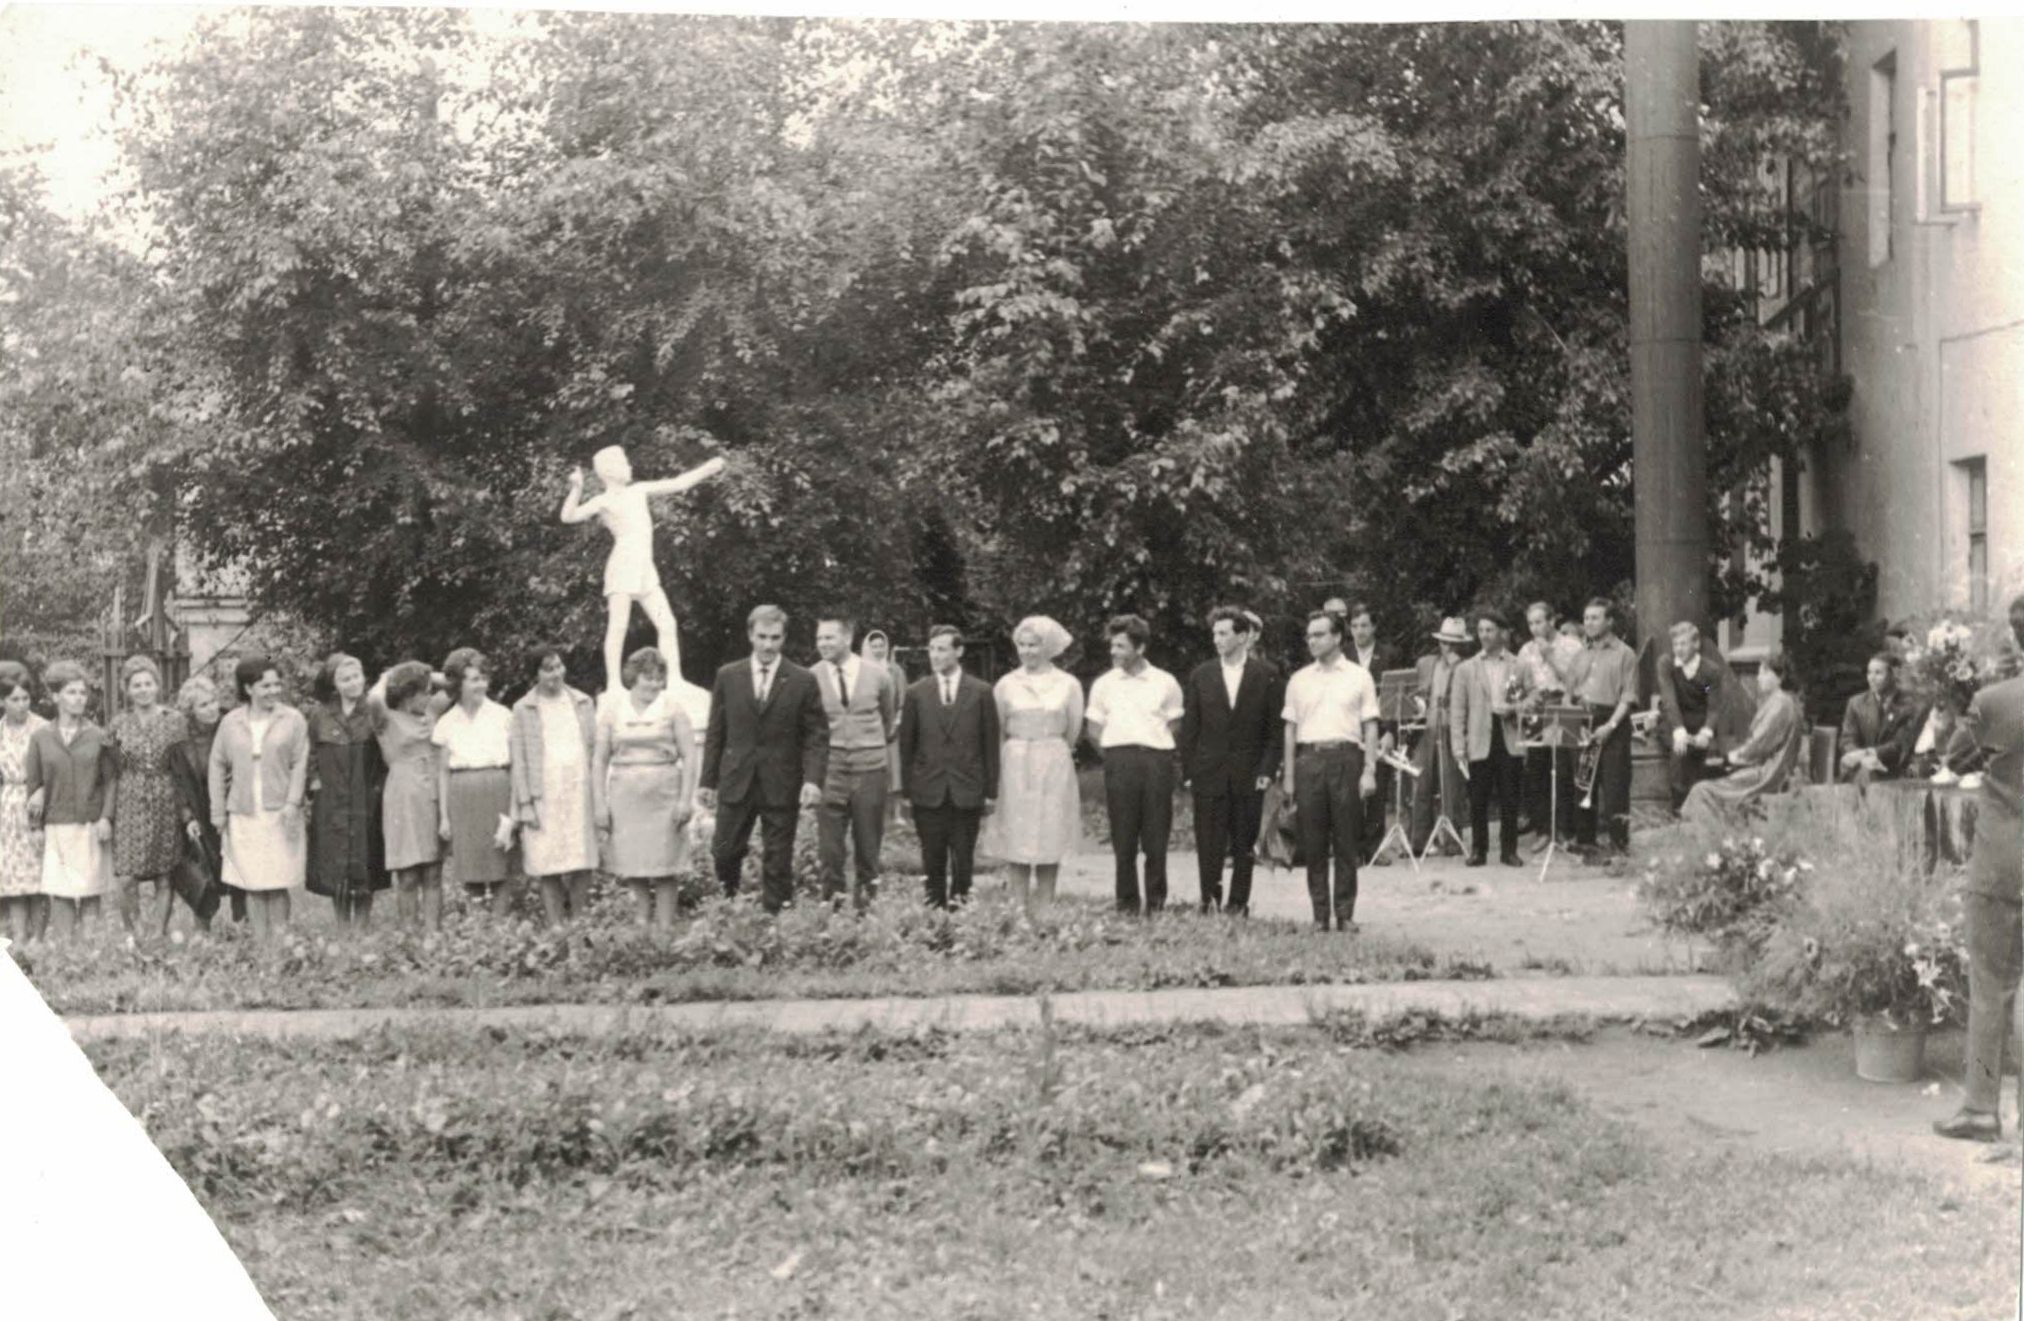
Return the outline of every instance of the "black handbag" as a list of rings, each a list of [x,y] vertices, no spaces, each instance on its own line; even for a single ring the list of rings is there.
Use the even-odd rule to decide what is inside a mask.
[[[223,890],[218,862],[213,858],[207,845],[200,840],[192,840],[185,832],[179,858],[170,876],[171,888],[200,920],[207,921],[215,914],[220,904]]]

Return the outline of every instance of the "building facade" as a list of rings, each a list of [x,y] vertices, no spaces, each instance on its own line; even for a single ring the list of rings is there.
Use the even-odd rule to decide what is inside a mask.
[[[1852,381],[1851,438],[1845,449],[1813,455],[1795,485],[1802,529],[1846,528],[1879,570],[1879,612],[1892,621],[1952,609],[1987,615],[2024,587],[2024,180],[2014,143],[2024,139],[2024,20],[1855,22],[1849,25],[1845,82],[1851,171],[1838,199],[1835,328],[1839,365]]]

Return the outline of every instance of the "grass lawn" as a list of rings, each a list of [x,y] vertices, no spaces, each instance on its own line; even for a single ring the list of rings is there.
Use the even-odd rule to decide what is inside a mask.
[[[646,1035],[593,1040],[541,1034],[384,1032],[348,1044],[170,1038],[92,1045],[93,1060],[216,1217],[279,1315],[293,1319],[730,1317],[1294,1317],[1508,1318],[1984,1317],[2014,1313],[2016,1211],[1864,1162],[1669,1147],[1592,1111],[1560,1086],[1484,1081],[1439,1054],[1358,1050],[1361,1023],[1292,1030],[1219,1029],[815,1038]]]
[[[51,1008],[66,1014],[175,1010],[588,1003],[640,1004],[779,997],[854,997],[1276,984],[1318,984],[1490,976],[1486,966],[1378,935],[1325,935],[1291,922],[1228,919],[1176,908],[1151,921],[1118,915],[1107,905],[1068,898],[1031,924],[1006,896],[991,892],[960,913],[939,913],[888,895],[864,918],[815,904],[769,919],[749,900],[704,899],[669,932],[646,931],[632,920],[627,897],[606,890],[583,921],[559,931],[457,909],[433,940],[384,925],[348,934],[322,925],[293,928],[283,944],[261,948],[240,928],[182,945],[128,942],[113,924],[99,923],[89,939],[74,946],[41,942],[18,955]]]

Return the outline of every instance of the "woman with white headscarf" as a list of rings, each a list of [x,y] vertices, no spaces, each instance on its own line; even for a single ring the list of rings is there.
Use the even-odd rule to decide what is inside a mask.
[[[1084,695],[1079,681],[1053,664],[1073,640],[1059,623],[1042,615],[1022,619],[1012,634],[1022,664],[999,680],[994,689],[1004,738],[997,810],[987,818],[980,850],[1008,864],[1010,882],[1030,914],[1053,900],[1060,862],[1074,849],[1080,832],[1080,800],[1072,752],[1083,723]]]

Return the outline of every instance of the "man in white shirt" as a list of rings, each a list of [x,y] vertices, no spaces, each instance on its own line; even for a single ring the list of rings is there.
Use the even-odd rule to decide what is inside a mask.
[[[1573,836],[1573,806],[1578,797],[1573,791],[1571,738],[1566,738],[1567,748],[1558,744],[1564,732],[1554,730],[1554,746],[1526,747],[1523,793],[1527,830],[1564,839]],[[1537,701],[1542,704],[1565,704],[1573,665],[1581,650],[1580,639],[1559,633],[1556,613],[1548,603],[1538,600],[1526,609],[1526,622],[1530,636],[1517,653]],[[1550,781],[1559,779],[1557,793]],[[1548,816],[1554,815],[1558,819],[1549,825]]]
[[[1142,848],[1146,857],[1143,911],[1151,915],[1164,907],[1167,887],[1166,864],[1176,777],[1176,732],[1184,714],[1184,697],[1175,676],[1146,662],[1144,652],[1150,628],[1138,615],[1121,615],[1110,620],[1107,629],[1114,668],[1094,681],[1085,712],[1086,734],[1102,751],[1107,806],[1116,868],[1116,900],[1120,911],[1141,912],[1137,857]]]
[[[1354,910],[1357,896],[1362,800],[1376,793],[1375,764],[1365,754],[1377,744],[1380,709],[1375,685],[1367,670],[1343,655],[1343,620],[1326,609],[1309,617],[1306,636],[1313,662],[1289,678],[1282,716],[1285,721],[1284,790],[1296,802],[1296,818],[1315,924],[1323,930],[1355,931]],[[1334,862],[1333,886],[1330,875],[1331,854]]]

